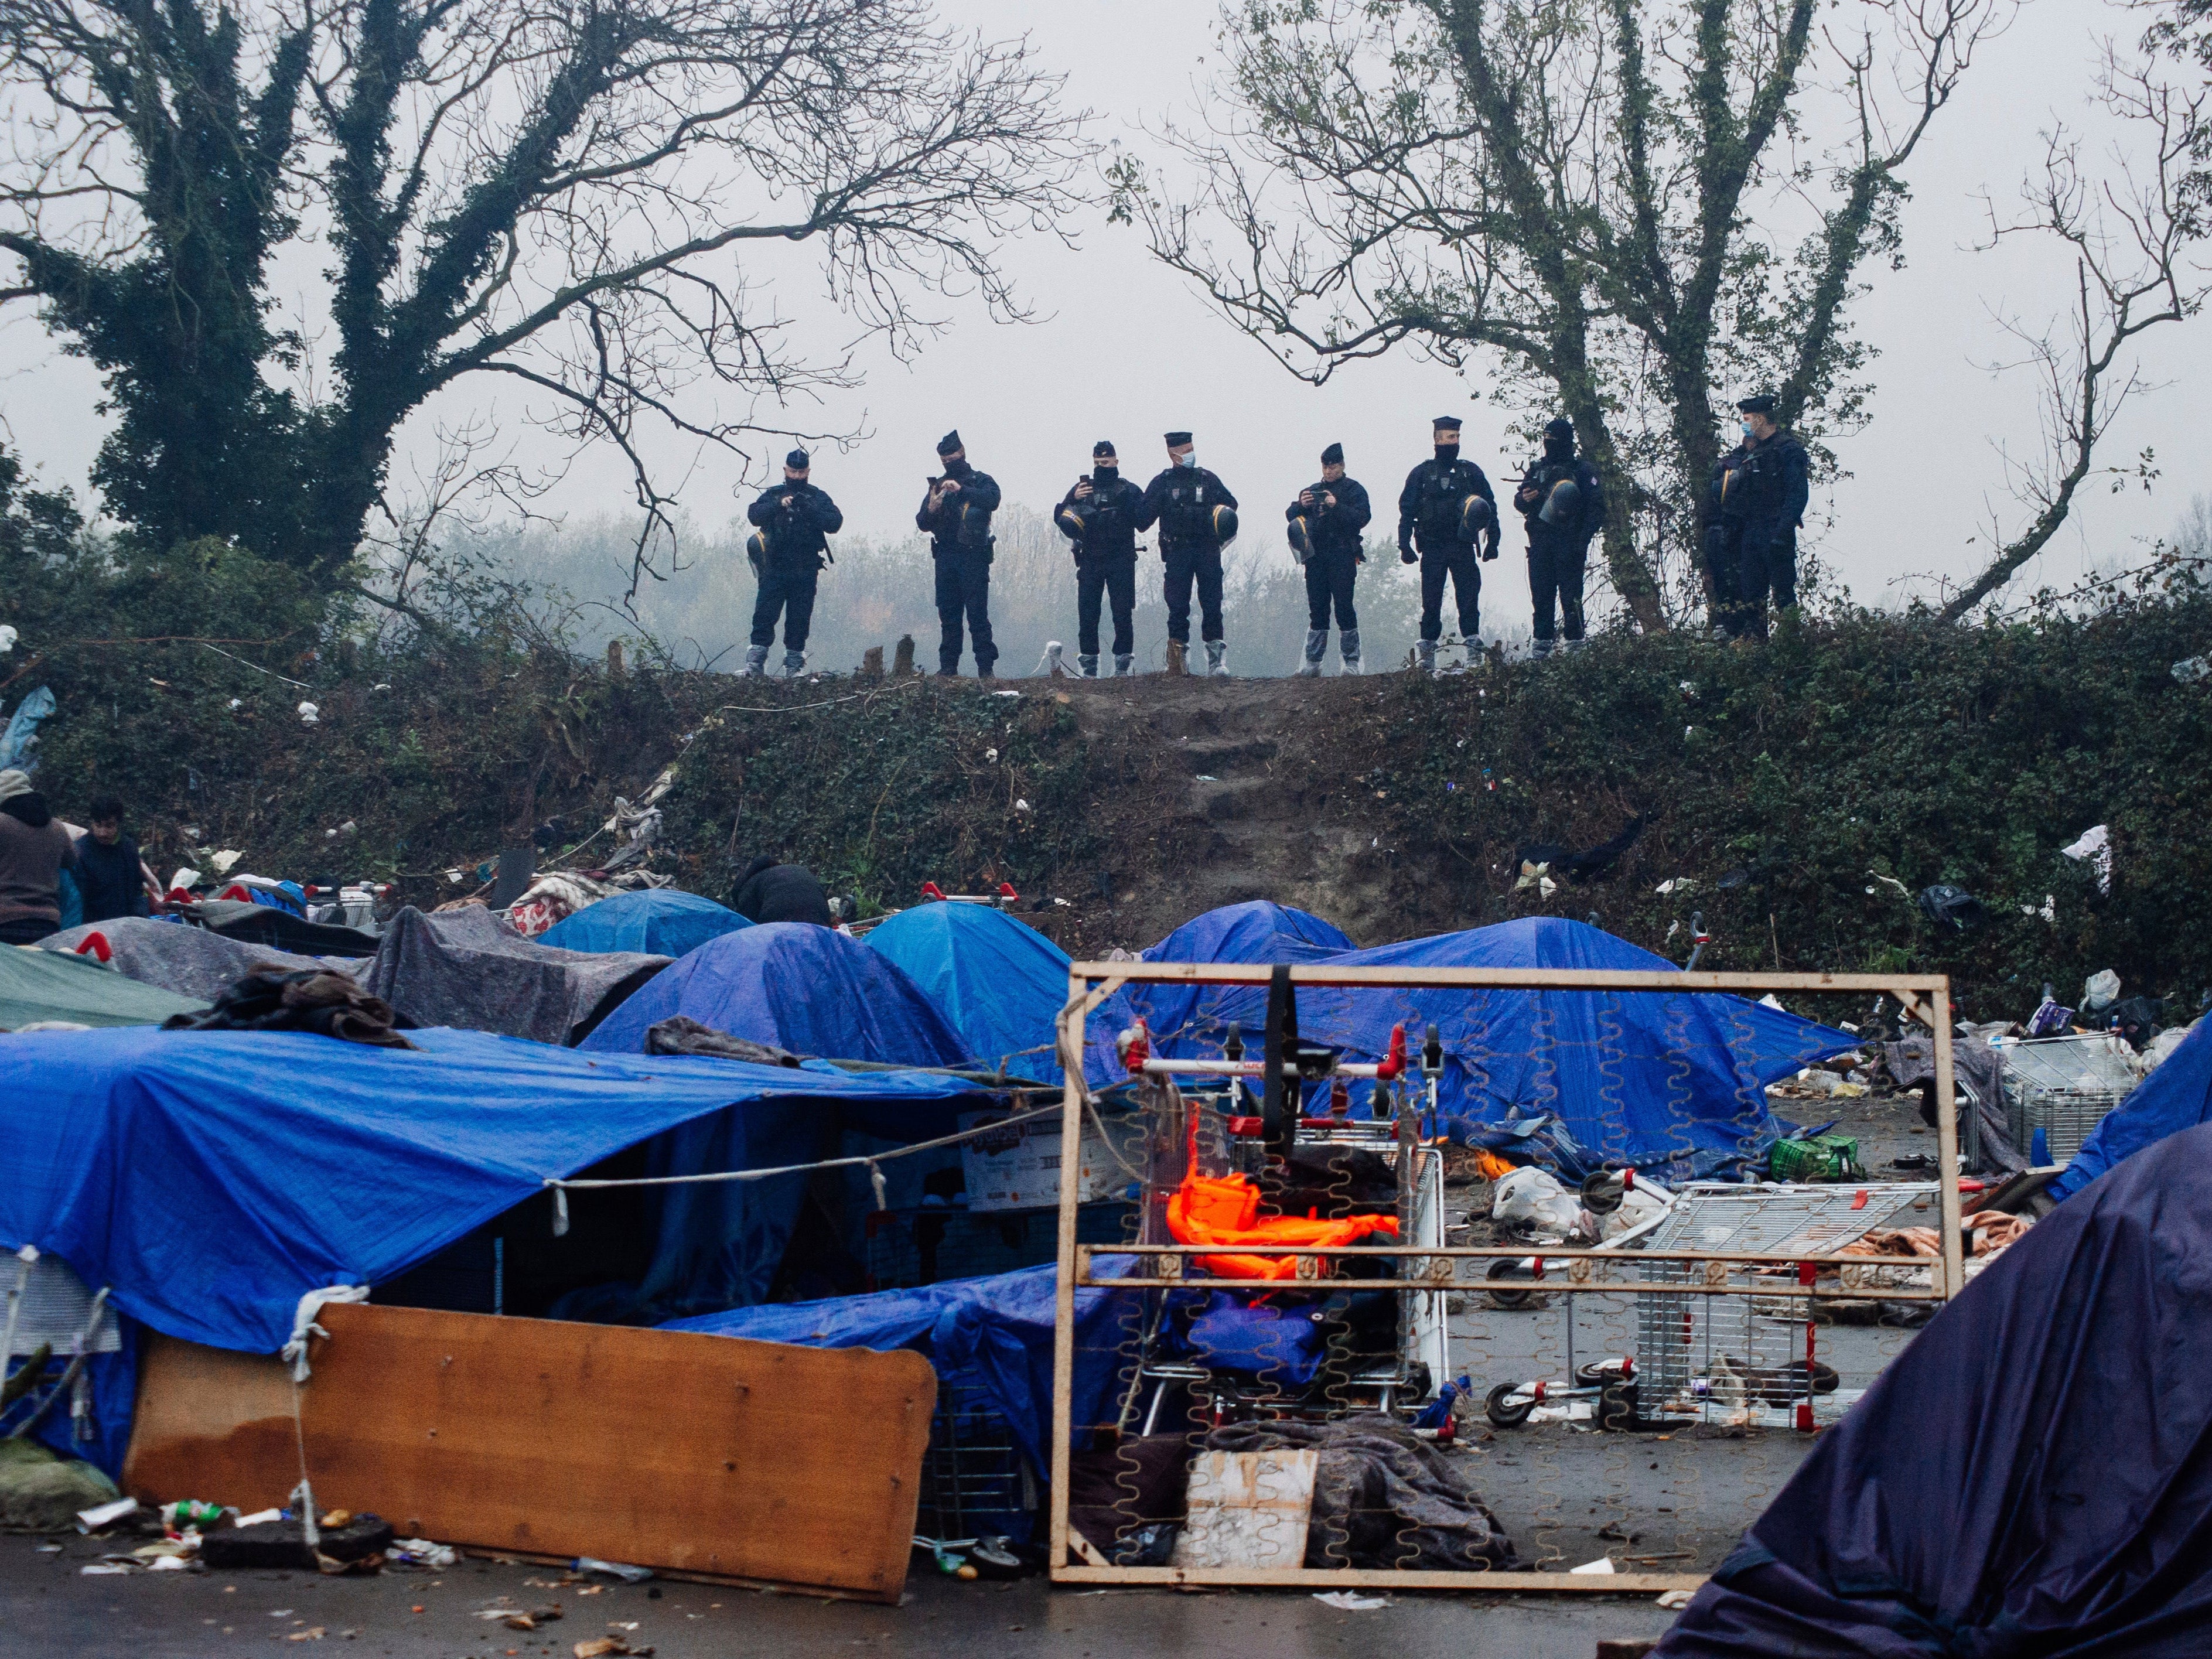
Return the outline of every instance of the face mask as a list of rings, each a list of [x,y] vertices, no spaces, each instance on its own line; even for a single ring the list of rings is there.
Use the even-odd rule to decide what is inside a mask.
[[[1460,453],[1460,446],[1455,442],[1449,445],[1438,443],[1435,447],[1436,458],[1440,461],[1448,463],[1456,459]]]
[[[1115,466],[1094,466],[1093,481],[1094,488],[1103,488],[1115,481],[1118,477],[1118,469]]]
[[[1573,447],[1571,440],[1552,438],[1546,438],[1543,441],[1543,446],[1547,457],[1557,459],[1565,459],[1571,455]]]
[[[1745,421],[1740,423],[1742,436],[1747,440],[1755,440],[1756,435],[1754,428],[1750,422]]]
[[[1195,468],[1196,465],[1194,450],[1174,458],[1175,465],[1183,468]]]

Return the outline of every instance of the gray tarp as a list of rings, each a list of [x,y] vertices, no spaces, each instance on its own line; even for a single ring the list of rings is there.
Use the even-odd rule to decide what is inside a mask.
[[[323,960],[236,941],[195,927],[145,918],[119,918],[66,929],[40,942],[46,949],[72,952],[91,933],[104,934],[112,951],[112,966],[130,979],[150,985],[208,1004],[245,975],[267,963],[285,973],[327,966],[346,972],[357,964],[343,959]]]
[[[473,906],[428,915],[408,907],[389,923],[374,957],[353,967],[364,986],[417,1025],[459,1027],[564,1044],[579,1041],[612,1008],[671,963],[667,957],[628,952],[587,953],[552,949],[526,939],[486,908]]]
[[[1978,1036],[1958,1036],[1953,1041],[1953,1062],[1955,1085],[1960,1091],[1973,1101],[1979,1123],[1981,1158],[1975,1172],[2014,1175],[2027,1167],[2025,1158],[2011,1140],[2002,1089],[2002,1063],[1998,1052]],[[1884,1064],[1899,1087],[1914,1088],[1934,1079],[1934,1039],[1920,1036],[1881,1045]],[[1966,1125],[1960,1124],[1963,1150]]]
[[[99,931],[110,940],[115,968],[131,979],[207,1003],[258,966],[272,965],[282,972],[326,967],[349,975],[417,1026],[477,1030],[564,1045],[581,1039],[601,1017],[670,963],[666,957],[625,952],[589,953],[550,949],[524,939],[487,908],[472,906],[428,916],[409,907],[392,920],[372,957],[356,961],[297,956],[228,939],[198,927],[145,919],[125,919],[67,930],[40,943],[56,950],[73,950],[87,933]]]

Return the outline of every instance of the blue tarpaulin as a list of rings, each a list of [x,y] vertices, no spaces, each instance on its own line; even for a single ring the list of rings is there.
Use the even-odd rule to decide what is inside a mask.
[[[922,904],[885,920],[865,935],[865,943],[904,970],[952,1025],[970,1059],[996,1067],[1002,1060],[1017,1075],[1054,1076],[1055,1018],[1067,999],[1069,957],[1040,933],[992,906],[947,902]]]
[[[647,1029],[678,1013],[730,1035],[807,1054],[909,1066],[957,1066],[968,1058],[960,1038],[919,988],[896,964],[847,934],[805,923],[766,923],[712,939],[671,966],[614,1011],[580,1046],[583,1052],[641,1054]]]
[[[2203,1198],[2212,1169],[2212,1125],[2172,1134],[2153,1158],[2130,1158],[2040,1221],[1919,1334],[1839,1423],[1822,1434],[1802,1466],[1657,1648],[1661,1656],[1790,1655],[1815,1659],[1965,1659],[1965,1656],[2151,1659],[2204,1653],[2212,1621],[2212,1212]]]
[[[2204,1019],[2142,1084],[2100,1121],[2064,1170],[2053,1180],[2048,1190],[2054,1197],[2064,1198],[2080,1191],[2122,1161],[2179,1132],[2212,1119],[2212,1019]]]
[[[625,951],[678,957],[713,939],[753,925],[745,918],[712,900],[670,888],[615,894],[577,911],[542,934],[537,943],[548,947],[595,953]]]
[[[662,1328],[820,1347],[912,1348],[928,1356],[942,1377],[963,1374],[975,1376],[1039,1473],[1049,1469],[1056,1264],[1008,1273],[819,1302],[753,1307],[671,1322]],[[1075,1291],[1076,1361],[1070,1420],[1081,1430],[1106,1416],[1124,1342],[1135,1335],[1142,1303],[1139,1293],[1091,1287]],[[1124,1273],[1132,1257],[1102,1255],[1093,1259],[1093,1273],[1110,1278]]]
[[[570,1176],[624,1148],[692,1124],[719,1168],[775,1167],[813,1158],[824,1103],[836,1105],[848,1127],[907,1141],[949,1132],[957,1110],[978,1098],[957,1080],[904,1072],[854,1075],[697,1058],[590,1055],[522,1040],[444,1030],[410,1032],[421,1053],[363,1047],[307,1033],[161,1032],[141,1029],[0,1037],[1,1249],[29,1243],[62,1256],[91,1286],[112,1285],[118,1307],[167,1334],[222,1347],[267,1353],[289,1339],[299,1297],[320,1286],[383,1283],[541,1190],[544,1177]],[[753,1194],[804,1178],[729,1185]]]
[[[1553,1114],[1593,1159],[1665,1170],[1673,1179],[1702,1178],[1761,1156],[1776,1134],[1763,1087],[1855,1044],[1849,1034],[1730,994],[1301,988],[1297,1000],[1301,1037],[1341,1048],[1354,1061],[1380,1059],[1394,1024],[1404,1024],[1409,1050],[1418,1050],[1426,1024],[1437,1024],[1447,1059],[1438,1095],[1441,1116],[1455,1139],[1484,1139],[1484,1126]],[[1421,968],[1534,967],[1671,971],[1675,964],[1582,922],[1528,917],[1489,927],[1318,957],[1339,966]],[[1265,987],[1130,987],[1104,1003],[1086,1024],[1086,1068],[1094,1085],[1120,1078],[1113,1037],[1141,1012],[1151,1020],[1156,1052],[1172,1056],[1218,1056],[1230,1022],[1240,1023],[1249,1054],[1259,1053],[1267,1004]],[[1354,1085],[1355,1110],[1364,1110],[1369,1085]],[[1169,960],[1173,938],[1147,957]]]

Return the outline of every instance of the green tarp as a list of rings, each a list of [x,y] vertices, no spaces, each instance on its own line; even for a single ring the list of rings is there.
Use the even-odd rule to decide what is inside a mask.
[[[174,1013],[196,1012],[207,1005],[126,977],[88,958],[31,947],[0,947],[0,1030],[13,1031],[40,1022],[59,1020],[92,1028],[157,1024]]]

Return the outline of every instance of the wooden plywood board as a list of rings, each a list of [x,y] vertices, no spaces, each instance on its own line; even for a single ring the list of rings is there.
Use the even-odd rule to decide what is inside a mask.
[[[308,1464],[320,1504],[380,1513],[406,1534],[474,1547],[604,1559],[895,1600],[903,1582],[937,1382],[928,1362],[915,1353],[813,1349],[698,1334],[366,1305],[332,1306],[319,1316],[331,1335],[312,1348],[313,1376],[299,1394]],[[235,1498],[202,1486],[218,1475],[254,1490],[298,1480],[288,1410],[280,1442],[252,1403],[228,1409],[215,1397],[225,1369],[188,1352],[149,1362],[128,1478],[150,1497]]]
[[[289,1370],[279,1358],[216,1349],[149,1333],[143,1349],[136,1413],[122,1480],[123,1490],[149,1501],[198,1498],[237,1505],[245,1513],[282,1504],[299,1480],[299,1456]]]

